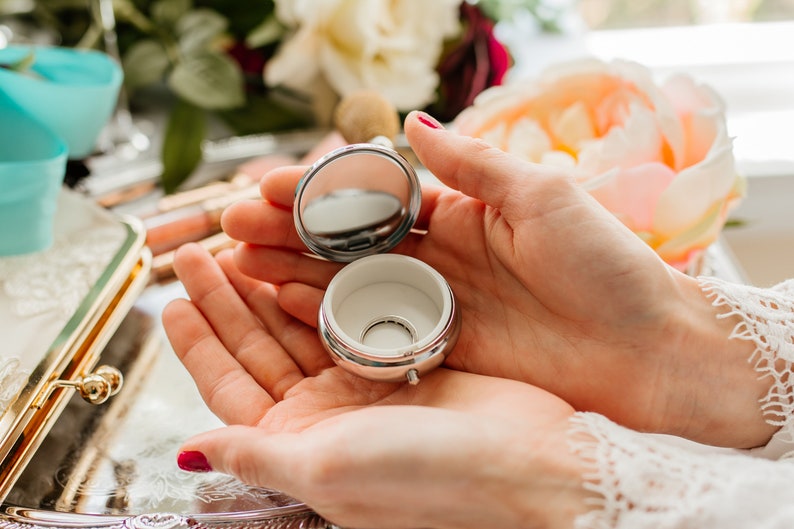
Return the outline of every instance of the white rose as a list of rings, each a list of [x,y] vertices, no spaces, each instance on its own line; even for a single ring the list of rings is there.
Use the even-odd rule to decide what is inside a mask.
[[[402,0],[397,2],[389,0],[276,0],[276,17],[293,31],[266,66],[264,74],[266,83],[271,86],[282,85],[303,93],[311,93],[323,78],[340,97],[361,89],[375,89],[402,111],[423,107],[433,101],[438,80],[435,68],[440,57],[444,40],[457,34],[460,29],[458,10],[461,0]]]

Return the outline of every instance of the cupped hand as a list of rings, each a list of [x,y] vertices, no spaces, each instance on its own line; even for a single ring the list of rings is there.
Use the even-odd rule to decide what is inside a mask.
[[[752,347],[726,338],[737,321],[719,318],[695,280],[665,265],[654,251],[585,192],[563,170],[524,162],[477,140],[429,124],[427,115],[412,113],[405,121],[405,133],[420,161],[448,187],[425,185],[417,229],[394,251],[418,257],[438,270],[449,281],[461,308],[463,324],[460,340],[446,363],[449,368],[525,381],[553,392],[581,410],[594,410],[635,429],[677,434],[703,442],[741,447],[761,445],[773,431],[763,420],[757,401],[769,388],[747,363]],[[273,171],[262,180],[263,202],[239,203],[225,212],[222,226],[232,238],[247,242],[236,250],[236,262],[246,275],[282,286],[277,297],[282,308],[305,323],[314,324],[324,288],[341,266],[304,255],[306,250],[295,231],[291,213],[295,187],[305,168],[295,167]],[[745,428],[736,428],[737,419]]]
[[[229,253],[219,254],[215,260],[195,244],[179,249],[174,266],[191,299],[173,300],[163,312],[163,321],[174,350],[193,377],[206,403],[229,427],[199,435],[184,444],[183,451],[203,454],[213,469],[230,473],[249,483],[279,489],[303,501],[334,522],[349,527],[517,527],[532,517],[546,527],[569,527],[574,514],[584,508],[579,464],[566,447],[565,436],[572,407],[553,395],[523,383],[438,368],[418,385],[379,383],[361,379],[334,366],[320,344],[315,329],[286,314],[277,304],[278,288],[245,276],[237,269]]]

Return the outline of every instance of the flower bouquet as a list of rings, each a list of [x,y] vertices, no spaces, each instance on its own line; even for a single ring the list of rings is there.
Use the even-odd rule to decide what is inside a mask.
[[[336,101],[353,91],[364,89],[380,91],[401,112],[424,108],[443,119],[451,119],[483,89],[499,84],[510,63],[510,53],[494,36],[494,23],[512,15],[516,9],[529,9],[543,30],[554,29],[558,10],[541,0],[510,1],[500,0],[408,0],[397,2],[381,0],[268,0],[252,3],[241,0],[107,0],[113,7],[115,26],[125,77],[124,85],[134,111],[148,106],[153,99],[166,99],[169,115],[164,136],[162,185],[167,193],[176,190],[202,159],[201,143],[208,134],[211,115],[238,135],[327,126]],[[101,46],[108,21],[94,13],[94,20],[82,25],[74,12],[62,13],[66,4],[57,0],[42,0],[35,11],[42,23],[61,21],[56,29],[63,44],[84,47]]]

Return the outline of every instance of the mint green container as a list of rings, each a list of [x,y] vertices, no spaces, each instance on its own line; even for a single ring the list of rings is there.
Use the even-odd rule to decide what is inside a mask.
[[[0,91],[4,93],[28,114],[49,128],[67,143],[70,159],[81,159],[93,153],[98,136],[114,111],[123,77],[122,69],[115,60],[103,52],[60,47],[32,46],[9,46],[0,50],[0,65],[16,64],[32,52],[36,58],[25,74],[0,67]]]
[[[64,177],[68,151],[65,142],[46,127],[31,117],[0,92],[0,256],[18,255],[45,250],[53,244],[53,222]]]

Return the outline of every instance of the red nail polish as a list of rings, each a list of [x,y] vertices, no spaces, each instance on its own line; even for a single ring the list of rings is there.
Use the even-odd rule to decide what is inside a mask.
[[[426,126],[435,129],[443,129],[443,127],[436,119],[429,115],[423,112],[418,112],[417,119]]]
[[[180,469],[191,472],[208,472],[212,471],[212,468],[204,454],[198,451],[183,451],[178,454],[177,462]]]

